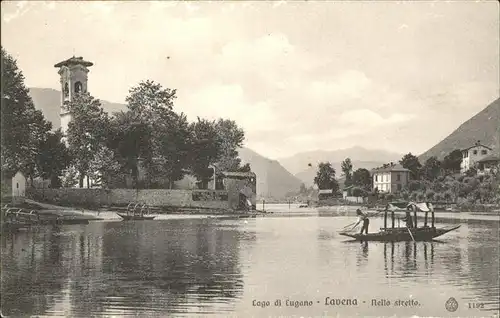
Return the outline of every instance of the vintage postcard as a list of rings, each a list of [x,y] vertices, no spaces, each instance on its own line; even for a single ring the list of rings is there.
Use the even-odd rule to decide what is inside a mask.
[[[1,79],[1,317],[458,317],[499,317],[500,140],[499,1],[5,1],[1,2]]]

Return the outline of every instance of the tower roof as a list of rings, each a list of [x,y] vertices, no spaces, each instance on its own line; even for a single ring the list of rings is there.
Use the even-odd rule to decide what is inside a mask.
[[[93,63],[88,61],[86,61],[82,58],[84,57],[77,57],[73,56],[73,57],[58,63],[54,65],[54,67],[58,67],[74,65],[82,65],[86,67],[89,67],[93,65]]]

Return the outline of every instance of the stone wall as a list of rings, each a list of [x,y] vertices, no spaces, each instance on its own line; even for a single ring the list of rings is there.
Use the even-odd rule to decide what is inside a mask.
[[[53,189],[41,189],[29,188],[26,195],[35,200],[57,204],[67,205],[94,206],[123,206],[133,202],[138,202],[145,203],[153,207],[172,207],[195,208],[224,209],[230,209],[227,191],[203,190],[181,190],[159,189],[142,189],[138,190],[130,189],[83,189],[75,188]]]
[[[344,196],[344,200],[349,202],[358,203],[366,203],[364,202],[368,200],[367,199],[363,197],[346,196],[345,198]]]

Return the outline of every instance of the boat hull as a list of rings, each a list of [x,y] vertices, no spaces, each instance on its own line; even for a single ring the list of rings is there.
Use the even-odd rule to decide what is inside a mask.
[[[449,232],[459,228],[460,225],[448,228],[434,228],[428,227],[424,228],[410,229],[410,231],[406,228],[389,229],[385,231],[381,231],[377,233],[360,234],[349,233],[343,232],[338,234],[352,238],[358,241],[380,241],[387,242],[410,241],[430,241]]]
[[[157,216],[144,216],[134,215],[130,215],[119,213],[117,213],[122,219],[127,221],[132,220],[152,220]]]

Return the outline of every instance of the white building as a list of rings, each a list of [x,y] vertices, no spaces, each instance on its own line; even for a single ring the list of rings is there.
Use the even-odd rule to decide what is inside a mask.
[[[461,150],[462,152],[461,173],[467,172],[470,168],[475,167],[478,162],[482,159],[490,155],[493,149],[480,143],[478,140],[474,145],[467,148]]]
[[[14,176],[12,179],[12,197],[25,197],[26,185],[26,178],[22,172],[18,171]]]
[[[381,168],[372,170],[373,185],[373,189],[378,189],[379,193],[380,192],[392,193],[400,191],[405,188],[408,183],[410,179],[410,170],[405,168],[400,165],[395,165],[385,168]]]

